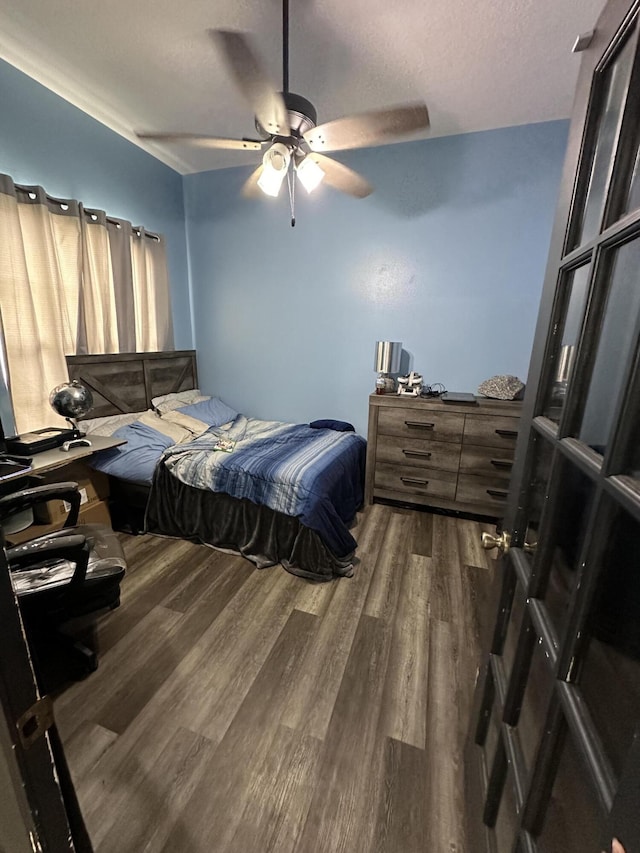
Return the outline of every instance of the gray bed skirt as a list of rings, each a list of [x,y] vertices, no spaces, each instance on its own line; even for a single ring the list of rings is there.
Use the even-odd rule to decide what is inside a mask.
[[[180,538],[239,554],[252,561],[259,569],[281,563],[286,570],[298,576],[319,581],[327,581],[337,577],[351,577],[353,573],[352,554],[341,559],[333,555],[316,532],[303,525],[299,520],[246,500],[189,486],[172,476],[164,465],[157,465],[146,509],[145,532]]]

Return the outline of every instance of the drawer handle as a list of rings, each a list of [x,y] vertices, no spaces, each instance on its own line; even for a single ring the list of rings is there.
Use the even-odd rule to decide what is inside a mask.
[[[491,459],[490,462],[494,467],[501,469],[506,469],[510,470],[513,464],[512,461],[507,460],[495,459]]]
[[[502,437],[509,438],[516,438],[518,434],[517,431],[513,430],[496,429],[495,432]]]
[[[431,452],[415,450],[411,450],[403,449],[402,451],[404,455],[409,457],[413,456],[416,457],[429,458],[433,455]]]
[[[405,426],[412,428],[412,427],[425,429],[428,430],[433,430],[436,425],[434,423],[430,423],[409,421],[405,421]]]
[[[404,483],[419,485],[424,485],[424,486],[428,485],[429,481],[421,479],[405,477],[400,477],[401,481]]]
[[[499,499],[506,499],[508,495],[507,491],[495,489],[487,489],[486,492],[492,497]]]

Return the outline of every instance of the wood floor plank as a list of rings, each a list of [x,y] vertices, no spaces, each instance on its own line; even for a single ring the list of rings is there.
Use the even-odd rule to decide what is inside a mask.
[[[319,616],[323,616],[331,604],[332,599],[339,584],[341,579],[336,579],[332,581],[324,582],[303,581],[297,594],[294,604],[295,609]]]
[[[369,850],[374,827],[370,817],[373,801],[372,790],[377,791],[380,775],[375,757],[382,758],[378,733],[379,716],[389,656],[390,628],[381,620],[362,614],[358,627],[327,735],[314,793],[305,825],[298,844],[299,850],[312,850],[316,853],[350,853],[355,850]]]
[[[387,618],[395,612],[401,578],[409,557],[409,549],[412,526],[412,515],[391,512],[387,527],[365,603],[363,612],[367,615],[379,618]]]
[[[94,812],[103,808],[117,814],[124,806],[126,801],[142,782],[146,770],[156,763],[185,716],[177,713],[183,702],[187,711],[192,710],[206,716],[209,702],[220,701],[215,690],[206,690],[200,678],[203,654],[205,662],[211,657],[211,649],[202,645],[202,638],[174,671],[171,679],[165,682],[128,727],[105,753],[79,791],[83,811],[90,821]],[[264,604],[261,591],[274,585],[264,572],[253,572],[224,609],[224,622],[237,620],[246,636],[250,636],[251,626],[241,626],[243,611],[251,622],[249,602],[257,609]],[[117,687],[117,677],[101,666],[91,681],[100,690]],[[167,610],[175,617],[180,615]]]
[[[389,738],[385,742],[383,795],[379,798],[372,853],[424,853],[429,850],[444,850],[448,848],[431,848],[427,846],[427,827],[430,816],[427,811],[427,781],[429,774],[429,758],[425,751]]]
[[[101,657],[99,668],[102,677],[75,683],[55,702],[55,714],[64,739],[68,738],[83,721],[100,722],[97,718],[100,710],[115,694],[122,696],[129,679],[147,668],[155,655],[155,643],[161,643],[170,633],[182,615],[158,606],[149,611],[132,630],[114,647]],[[154,642],[149,642],[149,638],[154,638]]]
[[[90,721],[84,720],[75,730],[73,734],[66,741],[64,745],[65,754],[68,764],[73,770],[73,779],[76,786],[80,785],[85,778],[106,751],[117,739],[118,734]]]
[[[488,569],[490,558],[487,551],[482,548],[482,543],[481,536],[483,531],[480,523],[475,521],[459,519],[456,526],[457,530],[460,559],[463,564]]]
[[[277,758],[281,753],[274,749],[273,743],[280,728],[279,717],[290,686],[298,679],[305,652],[317,630],[318,617],[299,611],[293,611],[216,751],[211,762],[210,769],[193,793],[180,819],[168,837],[162,850],[166,852],[191,849],[205,851],[226,850],[236,832],[242,816],[243,804],[247,802],[254,775],[271,754]]]
[[[282,724],[322,740],[325,738],[360,617],[371,580],[374,574],[391,513],[390,508],[374,504],[359,534],[359,563],[356,570],[356,577],[340,582],[334,594],[331,606],[324,616],[315,638],[308,651],[298,684],[294,687],[282,717]]]
[[[429,757],[429,770],[427,792],[427,850],[445,850],[454,853],[463,853],[467,850],[465,837],[462,750],[457,703],[459,691],[458,676],[452,664],[454,649],[451,624],[435,619],[430,620],[429,671],[429,696],[427,720],[427,743],[426,750]],[[447,744],[446,750],[441,749],[443,744]]]
[[[428,681],[428,660],[429,626],[428,611],[432,566],[432,558],[411,555],[403,574],[396,614],[394,620],[389,664],[382,713],[382,729],[387,736],[422,749],[425,749]]]
[[[250,688],[254,678],[270,651],[291,612],[296,590],[290,576],[281,570],[268,569],[261,572],[254,571],[211,626],[198,640],[177,666],[170,681],[163,683],[144,711],[151,717],[163,715],[169,708],[175,724],[188,728],[218,743]]]
[[[315,785],[317,768],[322,750],[322,743],[316,739],[280,726],[272,743],[272,747],[264,757],[261,765],[254,774],[244,799],[245,805],[238,828],[229,845],[224,849],[229,853],[244,853],[258,850],[262,853],[294,853],[299,849],[297,841],[306,820]]]
[[[432,556],[433,528],[433,520],[434,516],[431,512],[415,511],[412,514],[412,539],[410,551],[419,556]]]
[[[153,541],[154,549],[145,552],[145,565],[133,571],[127,570],[122,584],[121,595],[121,607],[95,620],[91,644],[101,656],[114,646],[155,607],[159,604],[189,576],[194,567],[203,563],[221,559],[224,555],[211,556],[210,550],[186,542],[176,541],[171,543],[176,548],[168,548],[168,540],[158,537],[148,537]],[[127,555],[125,550],[128,566],[136,562],[135,557]],[[129,537],[137,540],[141,537]]]
[[[105,821],[100,813],[94,813],[94,825],[88,828],[99,853],[120,853],[124,850],[136,851],[160,849],[168,834],[180,817],[186,803],[205,770],[209,768],[214,746],[207,739],[179,727],[155,763],[147,770],[136,789],[132,791],[117,816],[111,815],[111,822]]]
[[[179,618],[165,635],[153,638],[153,653],[150,658],[146,656],[135,667],[135,662],[140,658],[139,653],[132,657],[133,665],[121,671],[119,687],[94,715],[94,719],[111,730],[122,732],[156,693],[201,637],[210,627],[252,572],[242,572],[232,565],[224,565],[218,572],[207,565],[208,583],[207,588],[202,588],[199,596],[190,608]],[[139,676],[144,666],[144,679]]]
[[[455,610],[455,598],[452,603],[452,596],[451,573],[459,571],[458,546],[456,520],[442,515],[433,515],[432,576],[429,610],[432,618],[444,621],[450,621]]]

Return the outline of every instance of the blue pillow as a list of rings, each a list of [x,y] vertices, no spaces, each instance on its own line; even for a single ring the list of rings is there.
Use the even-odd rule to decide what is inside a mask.
[[[310,423],[309,426],[316,429],[332,429],[336,431],[347,432],[355,432],[353,425],[347,422],[331,419],[321,419]]]
[[[179,412],[190,416],[206,423],[211,427],[217,427],[234,420],[238,412],[228,406],[221,400],[215,397],[211,397],[210,399],[188,405],[177,409]]]

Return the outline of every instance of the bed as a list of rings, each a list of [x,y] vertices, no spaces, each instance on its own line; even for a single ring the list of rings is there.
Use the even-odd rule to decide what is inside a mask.
[[[195,351],[67,357],[70,376],[91,388],[95,404],[86,421],[89,433],[116,434],[128,440],[123,448],[94,456],[91,464],[110,475],[112,520],[116,529],[178,537],[244,555],[260,568],[280,563],[291,573],[319,581],[352,574],[356,543],[349,528],[363,500],[365,440],[353,432],[318,425],[266,422],[237,413],[218,400],[199,393]]]

